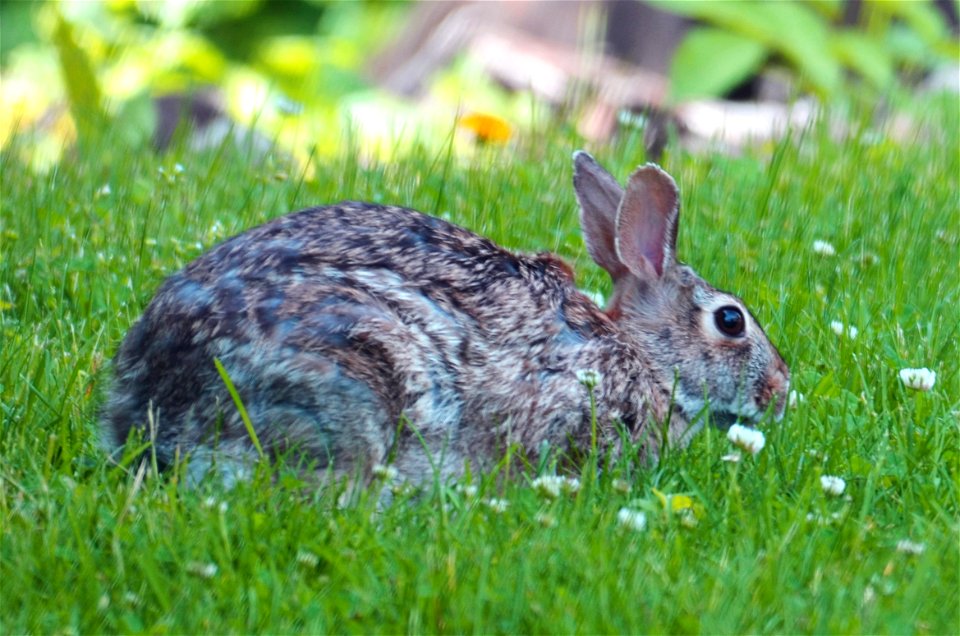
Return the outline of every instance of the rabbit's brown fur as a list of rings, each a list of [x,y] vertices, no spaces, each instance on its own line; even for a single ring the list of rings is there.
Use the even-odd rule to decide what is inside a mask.
[[[569,267],[552,254],[515,254],[465,229],[412,210],[350,202],[310,209],[276,219],[222,243],[168,279],[124,340],[115,360],[115,378],[103,420],[110,444],[123,444],[132,427],[145,427],[150,409],[157,458],[164,463],[189,455],[192,477],[199,478],[221,457],[242,463],[253,457],[253,446],[212,360],[219,358],[236,386],[264,447],[275,453],[293,448],[321,471],[368,474],[372,466],[391,460],[402,477],[420,481],[436,466],[444,476],[459,474],[467,460],[482,466],[498,459],[508,444],[516,443],[534,459],[547,442],[553,449],[587,448],[591,437],[590,388],[578,379],[577,371],[594,370],[601,374],[595,392],[600,449],[618,453],[622,433],[655,455],[662,443],[659,425],[669,417],[669,441],[684,442],[698,425],[707,396],[718,421],[757,420],[769,406],[781,414],[789,380],[786,365],[746,310],[744,336],[726,339],[712,324],[711,310],[718,303],[743,308],[738,300],[705,284],[691,269],[674,261],[677,212],[675,185],[665,173],[649,165],[633,174],[626,192],[585,153],[577,153],[575,181],[589,253],[614,276],[614,296],[605,312],[576,290]]]

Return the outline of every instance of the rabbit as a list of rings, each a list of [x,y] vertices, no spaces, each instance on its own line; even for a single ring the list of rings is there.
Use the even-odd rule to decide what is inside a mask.
[[[604,310],[575,288],[573,270],[553,253],[516,254],[464,228],[407,208],[352,202],[308,209],[277,218],[225,241],[168,278],[125,337],[114,360],[114,375],[101,420],[106,446],[117,450],[135,427],[145,432],[161,467],[185,459],[188,479],[195,484],[215,472],[228,482],[246,476],[258,453],[213,359],[219,359],[242,400],[265,454],[293,453],[312,475],[367,481],[387,463],[403,481],[458,477],[466,468],[492,467],[511,445],[536,462],[548,448],[562,452],[595,447],[605,456],[621,453],[626,439],[644,461],[655,461],[665,444],[684,446],[708,416],[715,425],[755,424],[768,412],[782,418],[789,386],[788,366],[740,298],[712,287],[675,257],[680,197],[674,179],[653,163],[635,169],[624,188],[585,151],[575,152],[573,181],[587,253],[613,278],[613,294]]]

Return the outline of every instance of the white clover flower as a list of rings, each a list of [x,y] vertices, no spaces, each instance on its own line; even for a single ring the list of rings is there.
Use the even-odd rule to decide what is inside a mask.
[[[105,184],[99,188],[95,193],[97,197],[105,197],[111,194],[111,188],[109,184]]]
[[[899,540],[896,546],[896,551],[902,553],[912,555],[921,555],[925,550],[925,544],[914,542],[907,539]]]
[[[579,479],[575,478],[568,477],[564,477],[561,486],[561,491],[568,494],[576,494],[580,489],[581,485]]]
[[[106,594],[100,595],[97,605],[99,611],[104,611],[109,608],[110,602],[110,597]]]
[[[603,380],[603,375],[598,371],[590,369],[585,369],[576,371],[576,376],[578,381],[585,386],[592,388],[598,385]]]
[[[813,249],[814,253],[826,256],[832,256],[836,254],[836,250],[832,244],[826,241],[820,240],[815,240],[813,243]]]
[[[399,474],[396,468],[391,465],[376,464],[372,468],[372,474],[376,477],[390,481],[392,481],[398,478]]]
[[[728,440],[743,450],[747,451],[754,455],[758,454],[763,448],[765,444],[765,439],[764,435],[761,431],[740,425],[741,424],[734,424],[729,429],[727,433]]]
[[[192,574],[207,579],[211,579],[216,576],[218,572],[217,564],[197,562],[189,562],[186,566],[186,570]]]
[[[859,332],[857,327],[850,325],[846,325],[840,321],[831,321],[830,326],[833,332],[838,336],[843,336],[845,332],[850,339],[856,339]]]
[[[308,567],[315,567],[319,564],[320,560],[318,556],[310,551],[300,550],[296,556],[296,561],[301,564]]]
[[[468,498],[474,498],[478,493],[478,487],[472,484],[463,485],[457,487],[463,495]]]
[[[176,174],[178,174],[183,173],[185,169],[183,165],[179,163],[175,163],[173,169]]]
[[[689,528],[693,528],[698,525],[699,521],[693,509],[689,508],[678,510],[678,517],[682,526]]]
[[[543,495],[550,498],[557,498],[561,493],[574,494],[580,490],[580,483],[578,479],[561,476],[551,475],[545,475],[535,479],[531,484],[533,488]]]
[[[505,512],[509,505],[509,501],[504,499],[496,498],[490,498],[486,500],[485,499],[484,504],[492,511],[499,514]]]
[[[936,372],[926,368],[906,368],[899,371],[899,376],[904,385],[909,388],[921,391],[929,391],[934,385],[936,381]]]
[[[788,400],[787,404],[789,409],[795,409],[802,403],[806,401],[805,395],[795,390],[791,390],[788,395]]]
[[[840,477],[828,475],[824,475],[820,477],[820,483],[823,490],[826,494],[833,496],[838,496],[842,495],[846,487],[846,483],[844,479]]]
[[[644,512],[632,510],[628,508],[622,508],[618,511],[617,520],[619,525],[634,531],[643,531],[646,526],[646,516]]]
[[[560,493],[560,483],[563,478],[553,475],[546,475],[537,478],[531,483],[532,487],[539,493],[550,498],[557,498]]]

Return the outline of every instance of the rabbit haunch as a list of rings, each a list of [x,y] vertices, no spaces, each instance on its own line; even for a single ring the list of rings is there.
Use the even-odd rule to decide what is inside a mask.
[[[614,294],[605,312],[575,289],[571,269],[554,255],[517,255],[463,228],[409,209],[348,202],[287,215],[221,243],[166,281],[126,337],[115,359],[115,378],[102,421],[110,445],[122,445],[133,427],[149,428],[160,463],[190,456],[190,473],[197,479],[221,457],[242,462],[253,457],[253,444],[212,360],[219,358],[238,391],[264,448],[279,455],[291,449],[319,471],[332,470],[334,475],[369,474],[372,466],[391,460],[401,477],[421,481],[437,466],[444,476],[460,473],[468,460],[476,467],[498,461],[508,444],[517,444],[534,460],[542,448],[589,447],[591,431],[590,390],[594,391],[600,449],[617,454],[625,434],[649,457],[659,452],[665,422],[670,443],[684,443],[701,423],[708,403],[715,422],[757,421],[768,409],[782,415],[788,384],[787,366],[739,299],[710,286],[674,257],[678,214],[677,191],[671,178],[655,166],[640,167],[624,189],[586,153],[576,153],[574,182],[588,251],[614,278]],[[718,311],[743,321],[735,334],[721,332]],[[579,381],[577,371],[598,370],[600,382],[591,389]]]

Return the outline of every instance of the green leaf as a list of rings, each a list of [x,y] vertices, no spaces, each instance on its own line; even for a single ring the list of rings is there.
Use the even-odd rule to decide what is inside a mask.
[[[851,31],[843,31],[835,34],[832,39],[831,50],[844,64],[858,73],[878,88],[883,89],[889,86],[895,79],[892,59],[887,51],[874,39],[859,32]]]
[[[829,54],[829,26],[826,20],[805,5],[795,2],[745,2],[707,1],[673,2],[654,0],[655,5],[668,11],[706,21],[731,33],[737,33],[761,43],[784,56],[810,84],[822,94],[830,94],[840,87],[842,77],[839,63]]]
[[[890,29],[885,38],[885,48],[897,63],[925,67],[932,64],[935,58],[933,50],[929,48],[917,33],[904,25],[895,24]]]
[[[949,38],[949,30],[942,15],[931,2],[918,2],[914,0],[901,0],[889,2],[882,3],[888,11],[896,17],[900,18],[929,45],[934,46]]]
[[[102,106],[101,91],[91,64],[85,52],[77,44],[74,38],[72,25],[60,15],[53,39],[59,54],[60,63],[71,111],[74,117],[79,137],[87,140],[102,130],[101,125],[106,120]]]
[[[721,96],[759,70],[769,51],[763,44],[753,39],[718,29],[709,27],[695,29],[688,33],[674,55],[670,74],[671,78],[670,102],[677,103],[697,98]]]
[[[807,5],[817,13],[831,20],[839,20],[843,14],[845,4],[845,0],[807,0]]]
[[[740,13],[743,9],[737,8],[736,3],[716,2],[709,0],[694,0],[690,1],[678,0],[650,0],[649,4],[666,11],[679,15],[711,21],[715,21],[721,16],[732,16]]]

